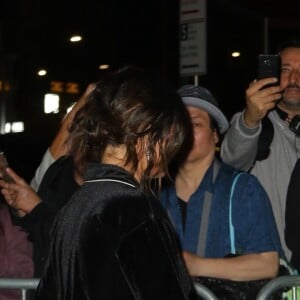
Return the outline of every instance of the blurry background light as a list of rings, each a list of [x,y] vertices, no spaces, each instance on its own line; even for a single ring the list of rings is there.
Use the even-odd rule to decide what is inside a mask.
[[[9,122],[8,121],[5,125],[5,133],[10,133],[11,131],[11,123]]]
[[[48,72],[44,69],[40,69],[40,71],[39,69],[37,73],[38,75],[39,76],[45,76],[47,73]]]
[[[72,43],[79,42],[82,40],[82,36],[78,35],[73,35],[70,39],[70,40]]]
[[[24,132],[24,122],[20,121],[16,121],[18,122],[7,122],[5,125],[5,133],[17,133]]]
[[[99,64],[99,69],[102,70],[109,69],[110,66],[107,64],[101,64],[100,66]]]
[[[233,52],[232,52],[231,56],[235,58],[240,56],[240,52],[239,51],[235,51]]]
[[[20,121],[16,122],[12,122],[11,128],[11,132],[17,133],[18,132],[24,132],[24,123]]]
[[[44,99],[44,112],[45,114],[54,113],[58,113],[59,111],[59,99],[60,99],[58,94],[48,93],[50,94],[45,94]]]

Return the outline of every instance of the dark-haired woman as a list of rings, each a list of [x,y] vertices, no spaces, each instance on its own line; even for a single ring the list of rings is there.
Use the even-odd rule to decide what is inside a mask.
[[[37,299],[83,300],[104,299],[190,299],[192,295],[192,286],[183,262],[175,233],[166,214],[158,201],[151,193],[150,182],[166,174],[169,161],[177,152],[185,140],[189,122],[184,105],[175,93],[166,92],[153,83],[142,71],[130,68],[126,68],[109,75],[98,83],[88,102],[76,115],[71,128],[70,137],[70,154],[74,157],[78,175],[85,177],[84,183],[60,212],[54,224],[51,251],[37,293]]]

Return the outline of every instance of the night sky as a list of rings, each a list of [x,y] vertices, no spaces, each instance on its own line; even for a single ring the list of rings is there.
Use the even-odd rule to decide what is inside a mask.
[[[179,78],[179,0],[162,0],[140,1],[135,0],[81,1],[29,1],[6,0],[0,2],[0,80],[10,83],[10,92],[0,91],[0,101],[7,101],[8,119],[25,121],[26,135],[38,143],[38,147],[31,156],[35,156],[34,165],[54,135],[59,125],[61,115],[46,116],[42,114],[43,95],[51,90],[51,82],[58,81],[63,83],[74,82],[78,84],[79,92],[83,91],[87,84],[102,76],[97,67],[101,64],[109,64],[114,68],[127,64],[136,64],[157,73],[162,79],[176,87],[186,83],[193,83],[193,77]],[[265,50],[264,22],[266,16],[269,24],[268,37],[269,52],[274,51],[278,43],[286,37],[300,32],[299,0],[274,1],[268,0],[207,0],[207,74],[199,76],[199,84],[207,87],[214,93],[226,115],[230,118],[232,114],[244,107],[244,92],[250,81],[255,78],[257,70],[257,56]],[[75,33],[82,34],[84,38],[81,44],[73,45],[68,42],[68,38]],[[65,106],[77,99],[78,95],[61,93]],[[47,76],[38,79],[36,72],[39,67],[47,68],[48,72]],[[15,147],[12,137],[6,137],[12,148],[16,148],[14,156],[22,155],[20,147]],[[230,55],[232,50],[239,50],[242,54],[239,59],[233,60]],[[19,143],[26,145],[27,139],[22,137]]]

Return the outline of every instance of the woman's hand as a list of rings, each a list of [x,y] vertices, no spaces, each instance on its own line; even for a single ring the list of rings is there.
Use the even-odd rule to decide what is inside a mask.
[[[12,178],[14,182],[7,182],[0,178],[0,184],[1,192],[9,206],[16,210],[18,216],[22,217],[31,212],[41,201],[40,197],[37,194],[31,187],[31,186],[26,183],[24,179],[18,176],[10,167],[6,169],[8,175]]]

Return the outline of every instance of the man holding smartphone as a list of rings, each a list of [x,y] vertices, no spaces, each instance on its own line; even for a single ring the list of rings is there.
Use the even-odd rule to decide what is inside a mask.
[[[292,39],[282,44],[279,50],[281,61],[281,69],[279,78],[269,77],[252,81],[246,91],[246,106],[244,110],[234,115],[231,122],[230,127],[224,138],[221,148],[221,158],[227,163],[256,175],[267,192],[270,198],[282,245],[285,251],[287,259],[291,261],[299,271],[300,266],[297,262],[300,257],[300,252],[293,246],[300,237],[299,225],[295,224],[295,220],[300,219],[300,210],[291,211],[288,204],[286,210],[287,193],[292,172],[300,155],[300,82],[300,39]],[[267,146],[268,150],[258,159],[257,155],[261,153],[261,148]],[[273,83],[279,83],[273,87],[268,85]],[[288,214],[285,222],[285,213]]]

